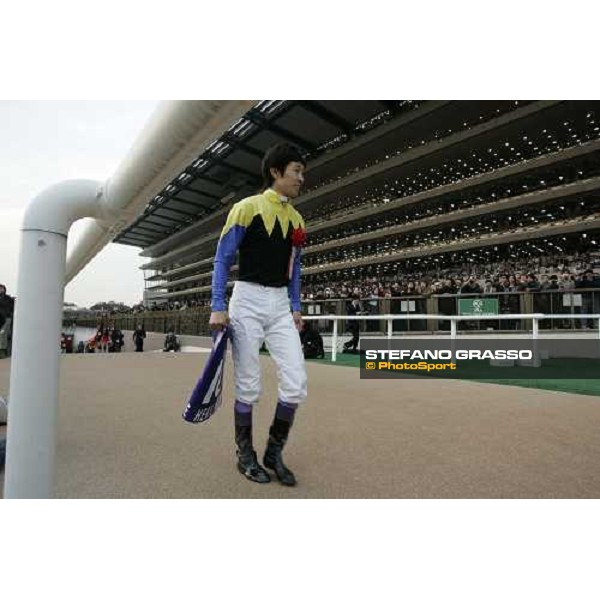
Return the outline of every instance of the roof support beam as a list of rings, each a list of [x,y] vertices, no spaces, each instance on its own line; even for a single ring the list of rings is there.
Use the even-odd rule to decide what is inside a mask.
[[[139,244],[142,243],[145,245],[149,244],[154,243],[156,238],[142,234],[128,234],[122,238],[120,238],[124,240],[131,239],[133,243]],[[134,238],[136,238],[141,241],[136,241]]]
[[[173,198],[176,199],[175,195],[182,191],[187,192],[199,197],[205,196],[213,199],[218,200],[220,196],[208,192],[202,191],[202,192],[196,189],[192,188],[188,185],[182,187],[174,193],[173,191]]]
[[[196,179],[202,179],[210,183],[212,183],[219,186],[223,185],[224,182],[220,180],[203,173],[203,172],[194,170],[192,173],[188,173],[191,175]],[[192,182],[188,182],[187,186],[188,185]]]
[[[382,100],[384,101],[380,101],[382,105],[394,115],[398,113],[400,110],[401,106],[398,105],[397,102],[388,100]]]
[[[298,105],[334,126],[342,130],[346,134],[350,134],[353,129],[353,124],[326,108],[326,107],[316,103],[307,101],[299,101]]]
[[[226,158],[224,159],[219,158],[214,160],[215,164],[224,166],[224,167],[232,170],[242,174],[247,177],[252,177],[250,178],[257,179],[257,174],[242,167],[236,166],[226,162]]]
[[[262,128],[272,132],[289,141],[309,151],[314,151],[315,147],[312,143],[305,139],[276,124],[272,123],[256,112],[250,111],[246,117],[248,120]]]
[[[162,205],[156,208],[151,214],[156,214],[156,216],[164,216],[158,214],[158,210],[163,210],[168,211],[187,217],[192,217],[197,216],[198,213],[193,213],[174,208],[170,205]]]
[[[178,202],[185,205],[192,206],[197,209],[201,209],[205,211],[206,210],[204,206],[196,202],[184,199],[172,197],[171,199],[170,197],[170,203],[174,202]],[[166,206],[162,205],[161,204],[161,208],[167,208]],[[190,213],[191,217],[192,213]]]
[[[263,153],[257,149],[248,145],[241,141],[235,138],[235,136],[229,132],[224,135],[222,139],[231,145],[236,147],[258,158],[262,159]]]
[[[153,233],[162,234],[166,233],[170,230],[168,229],[160,229],[162,230],[154,229],[150,228],[145,225],[138,224],[134,227],[137,229],[140,229],[152,232]],[[146,221],[145,219],[145,223],[148,223],[147,219]]]
[[[171,216],[165,215],[159,215],[154,213],[156,212],[154,212],[149,215],[146,215],[146,217],[145,221],[151,223],[155,223],[160,225],[164,225],[165,224],[155,221],[151,220],[150,216],[151,217],[168,220],[168,221],[178,223],[182,223],[181,219],[177,219]],[[192,216],[194,215],[189,215]]]

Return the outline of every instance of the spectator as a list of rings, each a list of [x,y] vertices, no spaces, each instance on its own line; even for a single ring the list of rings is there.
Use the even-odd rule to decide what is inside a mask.
[[[559,289],[557,275],[552,275],[549,280],[546,289],[551,290],[555,290]]]
[[[10,356],[11,352],[12,334],[12,323],[14,311],[14,299],[6,293],[7,289],[3,284],[0,284],[0,358],[3,356]]]
[[[524,275],[521,275],[517,283],[517,291],[520,292],[524,292],[528,290],[528,283],[529,283],[527,275],[523,274]]]
[[[143,352],[144,340],[146,336],[145,330],[142,324],[138,324],[133,334],[133,339],[135,346],[135,352]]]
[[[559,289],[566,291],[570,291],[574,289],[575,283],[570,273],[568,272],[563,272],[562,277],[558,284]]]
[[[0,425],[5,425],[7,422],[7,404],[5,399],[0,395]],[[6,453],[6,438],[1,436],[0,441],[0,471],[4,468]]]
[[[487,279],[489,280],[486,280],[483,288],[482,293],[487,295],[494,294],[496,291],[496,286],[494,286],[492,280]]]
[[[180,348],[180,343],[176,335],[172,329],[166,334],[164,343],[163,352],[168,352],[172,351],[175,352],[179,352],[181,347]]]
[[[343,353],[347,353],[349,352],[356,353],[359,340],[359,336],[360,326],[359,321],[355,319],[347,320],[347,329],[352,335],[352,339],[344,343],[343,348]],[[348,316],[354,316],[363,314],[362,307],[358,298],[355,297],[347,306],[347,312]]]
[[[101,337],[101,352],[106,353],[108,352],[109,348],[110,337],[110,332],[108,327],[106,327],[102,330]]]
[[[325,358],[323,339],[319,332],[313,328],[311,321],[304,321],[302,330],[300,336],[305,359],[312,358]]]
[[[600,303],[598,297],[600,294],[600,280],[595,278],[593,271],[587,269],[581,276],[580,280],[576,286],[582,290],[582,312],[585,314],[593,314],[597,312]],[[594,325],[593,319],[584,319],[582,323],[582,327],[592,329]]]
[[[111,331],[112,352],[121,352],[122,348],[124,344],[124,336],[122,332],[119,328],[115,327]]]
[[[508,277],[504,274],[505,275],[501,275],[496,286],[496,291],[500,293],[503,293],[509,291],[509,281]]]
[[[540,285],[535,275],[536,274],[531,273],[527,275],[526,280],[526,290],[529,291],[536,291],[540,290]]]
[[[474,277],[470,276],[464,285],[461,287],[460,292],[462,294],[478,294],[482,293],[482,290],[478,283],[476,282]]]

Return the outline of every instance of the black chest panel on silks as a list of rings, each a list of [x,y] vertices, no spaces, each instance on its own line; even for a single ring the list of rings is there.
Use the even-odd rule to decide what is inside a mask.
[[[267,231],[262,215],[256,214],[246,230],[245,236],[239,247],[239,280],[244,281],[252,281],[263,285],[278,287],[288,285],[289,281],[288,273],[292,244],[292,224],[288,223],[288,231],[284,234],[279,219],[276,219],[271,234]]]

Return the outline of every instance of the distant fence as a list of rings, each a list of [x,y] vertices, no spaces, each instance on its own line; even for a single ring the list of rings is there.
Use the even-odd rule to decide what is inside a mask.
[[[64,318],[64,324],[74,324],[81,327],[97,327],[101,324],[105,326],[116,327],[122,330],[134,330],[139,324],[143,325],[146,331],[151,332],[165,333],[171,330],[180,335],[193,335],[198,336],[209,335],[208,323],[211,310],[207,307],[176,311],[152,311],[134,314],[99,315],[95,316],[73,318],[67,314]]]
[[[391,340],[394,336],[394,322],[399,321],[409,321],[423,319],[427,321],[436,320],[436,315],[393,315],[369,316],[348,316],[344,318],[333,315],[323,315],[322,317],[308,316],[305,320],[313,320],[326,319],[332,323],[331,342],[331,353],[332,361],[336,361],[338,346],[341,341],[339,325],[340,321],[356,320],[367,323],[381,318],[386,324],[386,337]],[[534,314],[514,314],[490,316],[452,316],[448,317],[450,324],[449,337],[453,340],[457,338],[459,326],[477,319],[485,322],[497,319],[501,321],[506,320],[521,321],[531,323],[531,327],[526,330],[533,340],[539,338],[540,325],[541,321],[560,319],[565,317],[554,315],[547,315],[539,313]],[[567,318],[576,321],[588,321],[597,325],[597,333],[600,338],[600,314],[581,314],[574,316],[568,315]]]
[[[406,319],[393,319],[392,331],[396,333],[439,332],[449,332],[451,328],[451,316],[460,316],[466,300],[477,300],[484,313],[488,305],[497,307],[496,319],[487,314],[485,319],[478,319],[473,310],[468,314],[470,318],[457,320],[459,330],[525,332],[529,331],[530,322],[525,318],[514,315],[545,314],[546,318],[539,319],[539,327],[543,330],[571,330],[597,327],[592,318],[573,318],[580,316],[600,313],[600,290],[575,289],[571,291],[549,290],[530,292],[508,292],[504,293],[415,296],[405,296],[390,298],[361,298],[362,308],[367,315],[374,318],[361,320],[361,333],[388,334],[388,315],[411,317]],[[182,335],[209,335],[208,322],[211,310],[207,307],[173,311],[150,311],[134,314],[99,315],[82,317],[64,314],[64,322],[86,327],[97,327],[100,323],[125,330],[132,330],[141,323],[147,331],[165,333],[170,330]],[[347,299],[319,299],[302,302],[302,314],[315,318],[319,331],[324,334],[333,332],[333,321],[324,315],[343,317],[347,314]],[[344,318],[340,320],[339,331],[343,333],[348,328]]]
[[[387,333],[387,326],[384,315],[403,315],[412,318],[394,320],[392,327],[394,332],[439,332],[450,331],[451,321],[443,317],[458,316],[476,316],[475,312],[461,313],[461,302],[479,300],[482,305],[491,300],[497,307],[498,318],[479,320],[475,318],[459,321],[459,329],[478,331],[509,331],[522,332],[527,331],[527,321],[522,318],[505,319],[500,316],[507,315],[540,313],[565,318],[561,319],[548,318],[540,321],[540,329],[558,330],[596,327],[591,319],[571,319],[572,316],[600,313],[600,290],[577,289],[572,291],[550,290],[531,292],[515,292],[480,294],[435,295],[423,296],[418,295],[389,298],[361,298],[362,309],[367,315],[382,318],[365,320],[361,324],[361,331],[365,333]],[[303,302],[303,314],[309,316],[330,315],[345,316],[348,300],[330,299]],[[332,333],[333,323],[326,319],[316,319],[320,333]],[[346,324],[342,322],[339,330],[344,331]],[[413,318],[421,314],[422,318]]]

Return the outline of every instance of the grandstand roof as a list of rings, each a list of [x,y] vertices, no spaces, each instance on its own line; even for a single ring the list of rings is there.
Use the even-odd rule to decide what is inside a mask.
[[[194,223],[222,210],[233,202],[256,192],[260,185],[260,164],[266,149],[277,142],[286,141],[296,144],[307,158],[311,160],[403,112],[411,109],[414,105],[412,101],[384,100],[362,101],[282,101],[261,101],[205,149],[199,149],[199,156],[194,162],[154,198],[150,199],[145,211],[133,224],[118,235],[113,242],[145,248],[153,246]]]
[[[309,284],[348,271],[385,272],[421,261],[435,264],[472,259],[479,255],[525,255],[534,248],[536,255],[571,248],[594,248],[600,244],[600,166],[600,136],[598,122],[600,104],[596,101],[534,101],[489,100],[483,101],[271,101],[257,104],[207,148],[155,198],[150,200],[144,214],[116,240],[143,248],[141,255],[151,259],[139,268],[146,270],[147,297],[155,300],[209,293],[212,262],[221,227],[233,202],[256,192],[260,185],[260,164],[265,150],[276,141],[288,140],[299,145],[307,160],[306,180],[302,195],[295,200],[310,229],[310,242],[304,253],[303,274]],[[172,214],[159,232],[159,217]],[[207,194],[214,178],[212,199]]]

